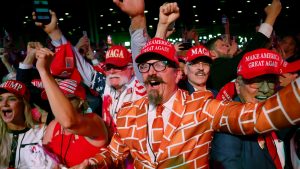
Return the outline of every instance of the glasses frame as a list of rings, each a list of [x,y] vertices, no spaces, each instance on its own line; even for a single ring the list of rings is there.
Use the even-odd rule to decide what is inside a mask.
[[[140,63],[138,64],[138,68],[140,73],[145,73],[149,72],[151,65],[156,72],[161,72],[165,70],[169,64],[168,61],[164,61],[160,60],[152,63]],[[141,71],[140,66],[142,65],[148,65],[147,71],[145,68],[145,71]],[[154,65],[158,65],[158,63],[163,63],[160,65],[164,65],[165,66],[161,69],[157,69],[157,66]]]

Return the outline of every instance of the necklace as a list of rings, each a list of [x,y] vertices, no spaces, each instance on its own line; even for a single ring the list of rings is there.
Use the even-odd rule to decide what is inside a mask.
[[[15,164],[17,152],[18,146],[19,134],[23,134],[23,137],[22,137],[20,145],[22,145],[22,143],[26,133],[30,128],[26,128],[22,130],[10,130],[7,132],[12,134],[11,152],[10,158],[9,165],[10,168],[15,168]],[[19,157],[18,164],[20,161],[20,147],[19,150]]]
[[[68,142],[66,150],[64,156],[63,153],[63,148],[64,140],[63,142],[65,133],[64,129],[62,129],[62,133],[61,148],[60,156],[61,158],[61,162],[66,165],[66,157],[69,149],[73,134],[71,134],[71,135]]]
[[[156,155],[152,147],[150,140],[150,135],[151,131],[149,131],[149,126],[147,123],[147,132],[148,134],[147,138],[148,144],[152,153],[154,156],[154,162],[157,162],[157,153]]]

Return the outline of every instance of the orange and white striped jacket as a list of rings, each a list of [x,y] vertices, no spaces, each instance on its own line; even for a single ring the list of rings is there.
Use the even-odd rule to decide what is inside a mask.
[[[224,102],[212,99],[212,94],[209,92],[196,92],[190,95],[181,90],[176,91],[176,98],[173,104],[173,108],[160,146],[160,151],[157,157],[157,162],[152,163],[147,149],[147,122],[149,102],[147,96],[141,99],[124,105],[118,114],[117,119],[117,133],[115,133],[109,146],[101,151],[103,152],[95,157],[99,161],[100,168],[111,168],[113,163],[117,164],[121,161],[125,159],[130,152],[134,160],[134,166],[139,169],[158,168],[169,168],[178,169],[186,168],[190,169],[197,168],[209,168],[209,153],[214,131],[221,131],[244,135],[256,133],[264,133],[298,124],[300,120],[300,77],[297,81],[286,87],[262,103],[255,104],[249,103],[244,104],[236,102]]]

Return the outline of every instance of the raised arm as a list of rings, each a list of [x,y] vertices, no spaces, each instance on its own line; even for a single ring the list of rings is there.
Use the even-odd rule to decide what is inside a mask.
[[[166,3],[161,6],[159,10],[159,21],[157,27],[157,29],[155,37],[156,37],[164,39],[166,38],[168,26],[172,23],[176,21],[179,17],[180,16],[179,9],[179,8],[176,2],[172,3]]]
[[[45,25],[39,22],[35,22],[35,24],[43,29],[48,35],[51,39],[52,40],[52,44],[56,47],[58,47],[68,43],[68,41],[63,35],[58,25],[58,22],[56,14],[54,11],[50,11],[51,17],[51,21],[49,24]],[[85,84],[89,87],[91,87],[93,83],[93,79],[95,75],[95,72],[91,64],[84,60],[84,57],[79,53],[77,48],[73,47],[72,48],[75,57],[76,65],[76,67],[80,73],[84,83]],[[34,11],[33,14],[34,21],[36,17]]]
[[[133,65],[135,73],[135,74],[139,81],[142,82],[143,80],[142,76],[137,67],[137,65],[135,61],[136,56],[139,54],[142,48],[150,38],[147,32],[146,23],[146,18],[144,13],[145,7],[144,0],[122,0],[124,1],[117,0],[113,0],[114,3],[125,13],[131,18],[131,24],[129,30],[131,38],[131,46]]]
[[[53,52],[46,48],[42,48],[37,50],[36,54],[37,60],[37,67],[44,87],[53,113],[56,119],[63,127],[67,129],[71,132],[75,134],[82,135],[87,137],[91,137],[93,138],[103,136],[103,139],[106,139],[107,136],[104,124],[100,117],[96,115],[92,116],[88,116],[81,113],[82,109],[75,109],[71,102],[69,100],[63,93],[60,89],[57,83],[53,77],[50,72],[50,65],[52,60],[54,56]]]
[[[215,130],[245,135],[246,134],[261,133],[265,133],[274,130],[284,129],[293,125],[300,125],[300,80],[299,76],[296,80],[286,87],[282,89],[277,93],[273,96],[269,98],[264,102],[256,104],[250,103],[243,104],[235,102],[223,103],[213,100],[210,102],[204,111],[207,112],[215,112],[213,125]]]

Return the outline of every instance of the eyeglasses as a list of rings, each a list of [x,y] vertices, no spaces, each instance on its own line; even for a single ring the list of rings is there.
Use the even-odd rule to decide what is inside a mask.
[[[138,68],[140,73],[145,73],[149,71],[151,66],[153,67],[153,68],[156,72],[160,72],[165,70],[168,64],[168,61],[155,61],[157,62],[149,63],[142,63],[138,64]]]
[[[194,63],[192,62],[188,62],[187,65],[193,68],[194,68],[198,67],[202,65],[204,67],[210,67],[210,64],[205,62],[198,62]]]

